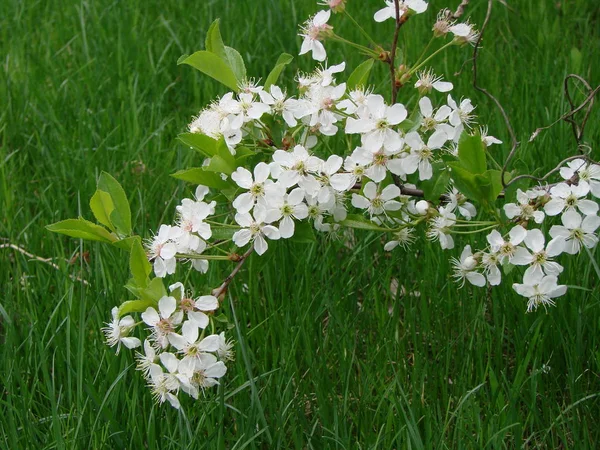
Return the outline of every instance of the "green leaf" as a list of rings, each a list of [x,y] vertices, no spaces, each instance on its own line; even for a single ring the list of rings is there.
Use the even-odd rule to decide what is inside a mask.
[[[461,164],[464,168],[473,174],[482,174],[486,171],[487,167],[485,147],[479,134],[469,135],[464,131],[460,138],[458,148],[458,157]]]
[[[206,36],[205,43],[206,50],[215,54],[225,61],[227,61],[227,57],[224,44],[220,32],[219,25],[220,19],[215,19],[212,23],[209,28]]]
[[[286,53],[282,53],[278,59],[274,67],[269,74],[266,79],[264,86],[264,90],[269,90],[270,87],[278,81],[280,75],[284,69],[286,65],[287,65],[293,60],[293,56]]]
[[[132,231],[131,224],[131,212],[129,202],[125,193],[118,181],[109,174],[105,172],[102,172],[98,181],[98,190],[105,192],[110,196],[114,207],[109,216],[110,221],[121,235],[126,236],[130,235]]]
[[[149,300],[157,302],[163,297],[168,295],[163,283],[163,279],[158,277],[154,277],[150,282],[147,287],[147,288],[139,290],[139,294],[142,300]]]
[[[235,159],[233,155],[229,149],[224,139],[225,138],[221,138],[217,145],[217,153],[220,158],[222,158],[229,167],[230,172],[228,173],[224,171],[223,173],[225,173],[228,175],[236,169],[236,164]]]
[[[139,313],[144,312],[147,308],[152,307],[157,308],[158,303],[150,299],[145,300],[134,300],[126,301],[121,304],[118,309],[118,316],[121,317],[127,314],[132,313],[138,312]]]
[[[115,227],[113,225],[110,220],[110,214],[115,210],[114,205],[111,198],[109,194],[105,192],[100,190],[96,190],[96,191],[90,200],[90,207],[97,221],[103,225],[111,229],[111,231],[115,231]]]
[[[142,245],[140,237],[133,242],[131,247],[130,258],[130,269],[133,277],[136,283],[139,287],[144,288],[149,284],[149,276],[151,272],[152,268],[151,264],[149,263],[147,255]]]
[[[363,216],[355,214],[349,214],[346,219],[340,222],[340,225],[352,228],[367,230],[376,231],[383,231],[387,232],[391,230],[381,227],[373,222],[364,218]]]
[[[470,173],[468,170],[464,169],[460,163],[448,163],[448,165],[452,170],[451,174],[450,174],[456,188],[468,198],[480,202],[482,201],[482,196],[475,179],[475,175]]]
[[[421,186],[424,192],[425,198],[434,201],[439,200],[440,196],[446,192],[450,179],[450,173],[443,162],[435,162],[432,164],[433,168],[433,176],[428,180],[422,182]]]
[[[352,73],[349,77],[347,83],[348,90],[352,90],[360,86],[364,86],[366,85],[372,68],[374,63],[374,59],[368,59],[359,65]]]
[[[205,40],[206,50],[216,55],[220,58],[227,64],[234,74],[239,84],[242,81],[246,78],[246,68],[242,57],[238,51],[230,47],[224,45],[221,35],[219,26],[220,20],[216,19],[210,26]]]
[[[231,182],[223,180],[217,173],[205,170],[205,168],[192,168],[179,171],[171,175],[174,178],[196,184],[200,184],[212,188],[220,190],[226,189],[232,186]]]
[[[208,51],[199,51],[194,53],[179,63],[189,65],[209,76],[233,90],[233,91],[238,92],[239,90],[237,78],[233,71],[226,62],[217,55]]]
[[[212,239],[215,240],[224,240],[231,239],[233,235],[237,230],[233,228],[227,227],[223,227],[213,226],[211,227],[212,235]]]
[[[228,318],[222,313],[221,314],[213,316],[214,320],[215,320],[221,323],[228,324],[229,322]]]
[[[207,136],[199,133],[183,133],[179,135],[176,138],[186,146],[191,147],[202,155],[206,157],[211,157],[217,154],[217,147],[218,141]]]
[[[503,188],[501,174],[502,174],[500,170],[487,170],[485,173],[486,178],[490,181],[490,191],[488,196],[488,200],[491,204],[496,200]],[[505,181],[509,181],[511,176],[509,173],[505,173]]]
[[[246,69],[245,64],[241,55],[237,50],[229,46],[225,46],[225,51],[228,63],[239,82],[241,82],[246,79]]]
[[[216,155],[210,159],[210,163],[204,167],[204,170],[210,172],[223,173],[229,176],[234,171],[230,165],[220,156]]]
[[[106,242],[110,243],[116,241],[116,237],[103,227],[81,218],[77,219],[69,219],[45,226],[49,231],[65,235],[76,238],[80,238],[88,240]]]
[[[316,238],[314,233],[313,226],[307,221],[295,222],[295,231],[293,236],[289,240],[296,243],[308,244],[316,242]]]
[[[141,239],[140,236],[135,235],[133,236],[118,240],[112,243],[112,245],[116,247],[127,251],[130,252],[132,247],[135,242]]]

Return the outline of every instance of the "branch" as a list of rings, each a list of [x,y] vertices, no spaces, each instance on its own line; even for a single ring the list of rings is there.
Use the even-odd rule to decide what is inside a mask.
[[[220,286],[212,291],[212,295],[219,299],[226,291],[229,285],[232,281],[235,276],[239,271],[248,257],[252,254],[254,250],[254,246],[253,245],[239,258],[238,263],[231,273],[228,275]]]
[[[455,20],[462,16],[464,12],[465,7],[469,4],[470,0],[462,0],[462,1],[453,14],[450,10],[446,10],[446,18],[449,20]]]
[[[553,169],[547,173],[542,177],[536,177],[532,175],[520,175],[512,179],[507,183],[505,187],[507,187],[519,180],[524,179],[532,179],[540,183],[544,182],[551,175],[555,173],[561,169],[566,162],[577,159],[583,159],[587,161],[592,164],[600,164],[600,163],[592,159],[586,155],[575,155],[564,159]],[[554,185],[558,183],[552,184]]]
[[[392,88],[392,104],[396,103],[398,88],[399,88],[396,82],[395,65],[395,59],[400,27],[405,23],[408,18],[408,14],[403,14],[401,18],[400,13],[400,7],[399,0],[394,0],[395,11],[396,15],[394,35],[388,63],[390,67],[390,73]]]
[[[14,244],[9,243],[0,245],[0,250],[9,248],[14,250],[24,255],[37,261],[42,262],[49,265],[57,270],[62,270],[59,266],[53,262],[51,258],[43,258],[39,256],[33,254],[29,252],[23,248],[18,246]],[[69,274],[68,275],[73,281],[77,281],[81,282],[85,285],[89,286],[89,282],[77,276]]]
[[[595,95],[600,91],[600,85],[592,90],[589,84],[584,79],[577,75],[569,74],[565,79],[564,84],[567,97],[571,107],[571,110],[557,119],[549,125],[543,127],[537,128],[531,136],[529,142],[533,141],[538,136],[540,132],[550,128],[562,120],[564,120],[572,124],[574,133],[578,144],[579,144],[583,135],[583,132],[591,111]],[[586,99],[576,108],[575,108],[569,93],[567,84],[570,78],[575,78],[583,82],[586,86],[591,91]],[[585,107],[589,103],[591,104],[587,109],[583,120],[579,128],[577,124],[570,118]]]

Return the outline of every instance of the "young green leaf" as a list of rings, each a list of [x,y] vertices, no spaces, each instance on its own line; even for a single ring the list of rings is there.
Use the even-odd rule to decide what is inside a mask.
[[[314,233],[312,224],[306,221],[295,222],[295,231],[293,236],[289,240],[292,242],[299,243],[308,244],[316,242],[316,238]]]
[[[458,146],[458,157],[461,164],[464,168],[473,174],[482,174],[487,170],[486,154],[485,147],[479,134],[469,135],[464,131],[460,138]]]
[[[131,249],[135,241],[139,240],[140,236],[135,235],[129,237],[118,240],[112,243],[112,245],[118,248],[131,252]]]
[[[166,290],[164,286],[162,278],[156,277],[150,281],[147,288],[138,290],[142,300],[149,300],[157,302],[163,297],[168,295]]]
[[[286,65],[287,65],[293,60],[293,56],[286,53],[282,53],[278,59],[274,67],[269,74],[266,79],[264,86],[264,90],[268,90],[271,86],[277,82],[280,75],[284,69]]]
[[[457,189],[468,198],[480,202],[483,200],[481,192],[478,187],[474,174],[467,170],[459,163],[455,162],[456,163],[448,163],[448,165],[451,169],[451,173],[450,175]]]
[[[144,300],[132,300],[126,301],[121,304],[118,309],[118,316],[121,317],[127,314],[136,312],[139,313],[144,312],[147,308],[152,307],[157,308],[158,302],[151,299]]]
[[[366,86],[372,68],[374,63],[374,60],[370,58],[359,65],[351,74],[348,79],[347,84],[348,90],[352,90],[360,86]]]
[[[346,219],[339,223],[343,226],[359,229],[377,231],[391,231],[386,228],[381,227],[373,222],[364,218],[362,215],[353,214],[349,214]]]
[[[199,133],[181,133],[176,138],[186,146],[192,148],[198,152],[202,155],[206,157],[211,157],[217,154],[217,147],[218,141],[207,136]]]
[[[234,171],[235,167],[233,167],[218,154],[210,159],[210,163],[204,167],[204,170],[209,172],[222,173],[229,175]]]
[[[420,186],[423,188],[425,198],[432,201],[437,201],[440,197],[447,190],[450,180],[450,173],[443,162],[435,162],[432,164],[433,168],[433,176],[429,180],[423,181]]]
[[[138,286],[144,288],[149,284],[149,276],[152,270],[152,267],[148,260],[147,255],[142,245],[140,237],[132,243],[130,255],[130,269],[133,277]]]
[[[236,229],[228,227],[224,227],[214,226],[212,228],[211,226],[212,235],[212,239],[217,240],[224,240],[231,239],[236,230]]]
[[[237,50],[229,46],[225,46],[225,52],[228,63],[231,68],[237,79],[240,83],[246,79],[246,69],[245,64],[241,55]]]
[[[199,51],[194,53],[179,63],[180,64],[186,64],[191,66],[202,72],[236,92],[239,91],[238,81],[235,74],[226,61],[222,59],[217,55],[208,51]]]
[[[76,219],[69,219],[45,226],[49,231],[65,235],[76,238],[81,238],[87,240],[106,242],[108,243],[116,241],[117,237],[112,234],[103,227],[81,218]]]
[[[116,179],[106,172],[102,172],[98,181],[98,190],[105,192],[110,196],[114,207],[109,217],[110,221],[120,235],[125,236],[130,235],[132,231],[131,222],[131,212],[129,202],[123,189]]]
[[[115,208],[112,199],[109,194],[105,192],[100,190],[96,190],[96,191],[90,200],[90,207],[97,221],[103,225],[104,225],[113,231],[115,231],[115,227],[110,220],[110,216]]]
[[[223,180],[220,175],[214,172],[206,171],[205,168],[192,168],[179,171],[171,175],[172,177],[195,184],[201,184],[205,186],[219,190],[227,189],[232,186],[231,182]]]
[[[205,44],[206,50],[215,54],[225,61],[227,61],[227,57],[224,44],[221,35],[219,25],[220,19],[215,19],[210,26],[207,33],[205,40]]]

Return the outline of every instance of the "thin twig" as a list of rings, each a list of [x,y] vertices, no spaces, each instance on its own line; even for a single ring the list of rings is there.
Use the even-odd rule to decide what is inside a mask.
[[[29,252],[23,248],[11,243],[6,244],[0,244],[0,250],[9,248],[14,250],[28,257],[37,261],[42,262],[49,265],[57,270],[62,270],[56,263],[52,262],[52,258],[43,258],[39,256],[33,254]],[[72,280],[81,282],[84,284],[89,286],[89,282],[86,280],[74,275],[68,274],[68,275]]]
[[[556,120],[549,125],[543,127],[537,128],[531,136],[529,142],[533,141],[537,137],[541,131],[547,130],[562,120],[569,121],[568,119],[584,108],[589,102],[593,102],[595,96],[600,90],[600,86],[599,84],[577,108],[573,109],[566,113]],[[583,128],[588,119],[589,113],[587,113],[582,124],[581,133],[583,133]]]
[[[400,28],[405,21],[401,22],[399,0],[394,0],[396,20],[395,21],[395,28],[393,40],[390,55],[389,61],[391,81],[392,87],[392,104],[396,103],[398,88],[396,81],[395,66],[395,59]]]
[[[225,293],[229,285],[232,281],[235,276],[239,271],[248,257],[253,253],[254,249],[253,244],[248,251],[242,255],[238,261],[238,263],[231,273],[228,275],[220,286],[212,291],[212,295],[219,299],[221,295]]]
[[[455,20],[462,16],[464,12],[465,7],[469,4],[470,0],[462,0],[462,1],[453,14],[450,10],[446,10],[446,16],[448,20]]]
[[[544,182],[548,178],[553,174],[560,170],[566,162],[577,159],[583,159],[587,161],[592,164],[600,164],[600,163],[590,158],[586,155],[575,155],[564,159],[553,169],[547,173],[542,177],[537,177],[530,175],[520,175],[512,179],[507,183],[505,187],[507,187],[519,180],[524,179],[532,179],[540,183]]]
[[[594,104],[594,98],[590,100],[580,127],[572,117],[565,118],[565,121],[571,123],[573,132],[578,145],[581,144],[584,130]],[[588,96],[593,90],[590,84],[585,79],[578,75],[574,74],[570,74],[565,77],[563,84],[564,86],[565,95],[569,103],[572,112],[576,108],[571,96],[569,88],[569,81],[572,77],[583,84],[587,90]]]

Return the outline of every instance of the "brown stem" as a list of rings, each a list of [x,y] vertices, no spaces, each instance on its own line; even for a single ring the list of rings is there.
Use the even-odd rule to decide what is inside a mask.
[[[251,255],[254,250],[253,244],[240,258],[237,264],[231,273],[228,275],[220,286],[212,291],[212,295],[220,299],[221,295],[225,293],[229,285],[232,281],[235,276],[239,271],[248,257]]]
[[[395,66],[395,59],[400,28],[404,22],[403,20],[401,23],[399,0],[394,0],[395,10],[396,15],[394,36],[390,53],[389,64],[392,89],[392,104],[396,103],[398,88],[396,81]]]

